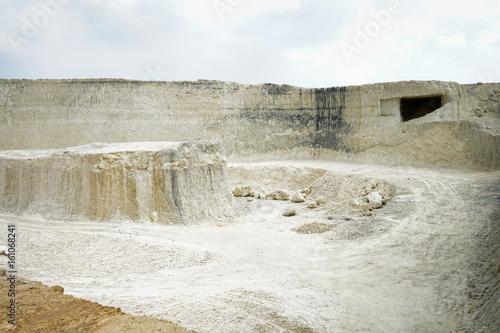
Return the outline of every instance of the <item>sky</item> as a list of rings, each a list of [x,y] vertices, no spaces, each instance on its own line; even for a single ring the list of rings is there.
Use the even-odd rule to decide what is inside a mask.
[[[407,80],[440,80],[467,83],[500,81],[500,0],[342,0],[132,0],[0,0],[0,78],[54,79],[65,78],[119,78],[154,81],[221,80],[249,84],[268,83],[287,84],[305,87],[327,87]]]

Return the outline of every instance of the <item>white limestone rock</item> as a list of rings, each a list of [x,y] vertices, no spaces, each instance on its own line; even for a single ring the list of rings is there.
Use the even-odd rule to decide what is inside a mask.
[[[289,217],[291,216],[295,216],[297,213],[296,209],[287,209],[283,214],[283,216]]]
[[[241,197],[242,195],[242,190],[240,186],[236,186],[233,191],[233,195],[236,197]]]
[[[292,196],[292,197],[291,201],[295,203],[301,203],[305,202],[305,199],[301,193],[297,192]]]
[[[372,208],[371,204],[369,203],[367,198],[363,197],[364,198],[357,198],[354,200],[353,205],[357,207],[363,212],[365,212],[371,210]]]
[[[373,209],[381,208],[383,205],[383,199],[381,195],[377,192],[372,192],[368,194],[366,198],[367,198],[370,204]]]
[[[250,186],[242,186],[241,189],[241,195],[242,197],[246,197],[253,196],[252,194],[251,196],[252,191]]]
[[[284,190],[277,190],[267,195],[266,198],[276,200],[285,201],[289,199],[290,195],[288,191]]]
[[[311,193],[311,189],[309,188],[305,188],[301,190],[300,189],[300,193],[305,197],[309,195]]]
[[[255,196],[255,195],[252,191],[251,187],[249,186],[236,186],[233,191],[233,195],[236,197],[244,197]]]
[[[227,168],[224,150],[220,142],[208,141],[194,142],[150,142],[107,144],[94,144],[64,149],[16,151],[0,151],[0,210],[22,214],[38,214],[49,218],[72,219],[151,221],[151,216],[155,216],[155,221],[162,223],[172,223],[193,224],[226,216],[232,214],[232,197],[228,181]]]
[[[307,204],[307,208],[313,209],[318,207],[317,203],[312,201]]]
[[[318,198],[316,201],[316,203],[319,207],[319,205],[323,205],[326,204],[326,199],[322,197]]]
[[[252,187],[250,194],[251,197],[254,197],[258,199],[265,199],[267,195],[266,191],[259,187]]]

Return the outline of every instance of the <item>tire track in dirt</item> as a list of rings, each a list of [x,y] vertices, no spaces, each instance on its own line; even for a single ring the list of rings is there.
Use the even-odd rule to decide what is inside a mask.
[[[374,332],[399,331],[452,331],[457,325],[456,315],[463,301],[467,278],[463,265],[470,251],[468,237],[478,226],[468,223],[467,198],[459,194],[456,187],[473,182],[475,175],[455,172],[307,161],[262,164],[269,170],[278,165],[282,175],[286,167],[293,166],[295,174],[301,174],[302,166],[373,179],[381,179],[397,184],[398,192],[390,202],[372,216],[352,216],[347,221],[341,215],[328,222],[323,211],[300,208],[297,216],[289,218],[281,216],[282,211],[293,204],[274,201],[242,201],[242,215],[218,226],[175,226],[141,225],[129,223],[65,222],[7,216],[0,216],[1,225],[16,219],[26,238],[34,247],[24,244],[24,270],[28,276],[49,284],[62,284],[68,292],[135,314],[147,314],[177,322],[186,327],[204,332],[302,331],[347,332],[363,330]],[[317,221],[325,221],[339,226],[323,234],[300,235],[291,230],[301,225]],[[93,261],[86,270],[75,266],[78,257]],[[60,259],[60,264],[49,267],[52,255]],[[51,239],[57,244],[57,248],[51,248]],[[94,276],[92,270],[101,273]]]

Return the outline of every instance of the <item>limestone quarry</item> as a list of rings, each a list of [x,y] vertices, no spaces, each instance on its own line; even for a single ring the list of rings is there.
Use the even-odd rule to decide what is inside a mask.
[[[97,80],[0,80],[0,215],[2,252],[9,253],[8,228],[15,225],[15,268],[19,279],[17,328],[3,321],[0,330],[25,332],[80,331],[106,332],[139,331],[122,313],[141,316],[145,331],[250,332],[499,332],[500,326],[500,83],[462,85],[454,82],[414,81],[314,89],[272,84],[251,85],[203,80],[192,82],[151,82],[101,79]],[[43,300],[56,291],[113,308],[92,308],[92,319],[76,318],[71,306],[50,310]],[[1,255],[0,269],[8,277],[10,257]],[[37,296],[39,286],[37,280],[48,286],[45,297]],[[2,284],[2,305],[11,302]]]

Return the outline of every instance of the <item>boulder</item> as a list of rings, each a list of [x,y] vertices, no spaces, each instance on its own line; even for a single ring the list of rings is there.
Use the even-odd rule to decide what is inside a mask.
[[[305,197],[311,193],[311,189],[309,188],[305,188],[301,190],[300,189],[300,193]]]
[[[266,198],[275,200],[286,201],[290,196],[290,194],[285,190],[277,190],[267,195]]]
[[[297,192],[292,196],[292,197],[291,201],[295,203],[300,203],[305,202],[305,199],[301,193]]]
[[[242,190],[240,186],[236,186],[233,191],[233,195],[236,197],[241,197],[242,195]]]
[[[252,194],[251,196],[252,192],[252,191],[250,186],[242,186],[241,189],[241,195],[242,197],[246,197],[253,196]]]
[[[371,204],[369,203],[367,198],[363,197],[364,198],[357,198],[355,199],[353,204],[357,207],[363,212],[371,210],[372,208]]]
[[[311,202],[313,201],[309,202],[307,205],[307,208],[313,209],[318,207],[317,203],[315,202]]]
[[[326,204],[326,199],[322,197],[321,197],[317,199],[316,202],[317,205],[322,205]]]
[[[368,194],[366,198],[367,198],[370,204],[373,209],[381,208],[383,205],[383,199],[381,195],[377,192],[372,192]]]

